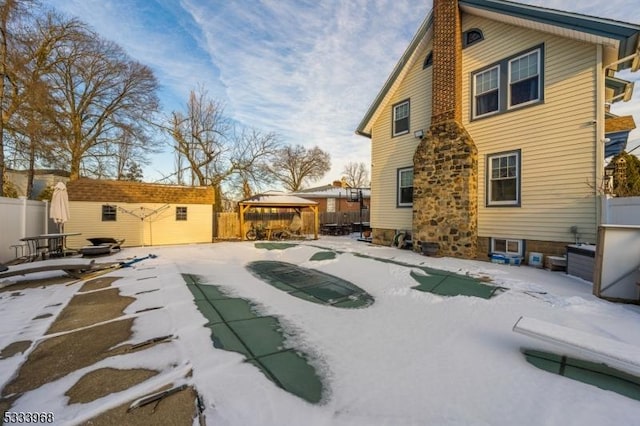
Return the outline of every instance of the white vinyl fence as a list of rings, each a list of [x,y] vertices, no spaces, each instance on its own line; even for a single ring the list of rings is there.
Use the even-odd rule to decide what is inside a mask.
[[[629,225],[640,225],[640,197],[603,198],[602,199],[602,224]]]
[[[0,197],[0,263],[4,263],[22,255],[23,244],[19,239],[29,236],[35,236],[48,233],[49,228],[48,209],[48,202],[29,200],[22,198],[17,199],[11,198]]]

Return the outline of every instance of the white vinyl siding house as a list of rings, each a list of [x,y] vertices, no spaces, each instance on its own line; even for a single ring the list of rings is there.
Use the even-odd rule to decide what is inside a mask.
[[[449,187],[471,197],[469,204],[471,230],[467,233],[469,254],[500,249],[507,253],[547,249],[560,254],[575,237],[572,231],[577,227],[581,242],[595,242],[599,219],[599,189],[604,178],[605,121],[610,122],[607,103],[628,99],[632,84],[614,75],[623,70],[638,71],[640,35],[640,25],[500,0],[459,0],[450,2],[458,7],[455,11],[442,7],[428,15],[358,125],[356,133],[371,139],[372,175],[371,222],[374,242],[386,244],[396,232],[411,229],[420,241],[438,240],[453,254],[452,246],[461,247],[447,239],[461,228],[453,226],[464,221],[464,207],[445,211],[451,221],[428,220],[439,208],[434,202],[446,196]],[[398,171],[413,167],[414,176],[414,196],[411,210],[399,204]],[[393,138],[393,107],[406,100],[410,101],[409,132]],[[433,49],[434,21],[447,29],[456,28],[460,21],[461,51],[457,51],[458,40],[445,30],[437,31],[433,65],[427,60]],[[471,149],[461,153],[442,140],[460,135],[453,127],[464,129],[461,136]],[[472,177],[448,167],[455,160],[467,160]],[[442,150],[455,154],[441,164],[437,160]],[[432,72],[437,72],[438,88],[432,88]],[[421,142],[413,133],[422,129],[426,136]],[[436,106],[432,124],[432,91]]]
[[[597,50],[596,46],[469,15],[463,15],[463,28],[481,27],[486,40],[463,50],[463,61],[463,81],[463,99],[471,99],[471,76],[475,70],[543,44],[544,56],[544,102],[477,120],[472,119],[472,102],[463,103],[463,121],[477,146],[479,155],[478,214],[478,236],[483,237],[496,237],[553,241],[571,241],[570,226],[578,226],[583,241],[595,241],[597,206],[593,173],[585,172],[596,170],[596,127],[592,124],[596,117],[596,84]],[[520,149],[520,205],[515,207],[492,208],[487,191],[487,158],[495,154]]]
[[[431,49],[431,44],[422,47],[414,56],[414,62],[407,74],[405,79],[381,113],[372,130],[372,135],[376,140],[376,144],[372,146],[371,163],[371,172],[372,178],[370,219],[372,227],[395,229],[411,229],[412,219],[412,209],[398,206],[398,184],[388,185],[398,181],[398,170],[413,166],[413,155],[420,140],[414,136],[414,132],[421,129],[426,132],[430,126],[431,108],[431,75],[432,67],[423,68],[424,62]],[[408,99],[410,100],[410,127],[408,133],[400,136],[392,137],[392,123],[393,105]]]

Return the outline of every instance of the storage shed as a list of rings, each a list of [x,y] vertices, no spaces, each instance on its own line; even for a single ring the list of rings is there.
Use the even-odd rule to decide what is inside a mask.
[[[212,187],[196,187],[145,183],[126,181],[81,179],[67,183],[70,209],[70,218],[65,227],[66,232],[80,232],[81,236],[69,237],[67,244],[71,247],[81,247],[86,245],[86,239],[96,237],[111,237],[119,240],[125,239],[123,246],[145,246],[212,242],[214,211],[214,191]]]

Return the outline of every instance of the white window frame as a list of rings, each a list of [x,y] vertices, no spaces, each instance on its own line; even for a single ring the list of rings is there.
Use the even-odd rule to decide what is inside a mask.
[[[116,222],[117,220],[117,207],[118,206],[105,204],[101,206],[101,221],[104,222]]]
[[[395,136],[403,135],[409,133],[410,129],[410,100],[405,100],[393,106],[392,119],[393,132],[392,135]],[[400,120],[407,118],[407,129],[400,131],[396,131],[396,123]],[[397,115],[399,108],[406,106],[406,115],[398,119]]]
[[[398,169],[397,176],[397,207],[410,207],[413,205],[413,201],[409,202],[409,203],[401,201],[401,192],[402,194],[401,188],[408,188],[408,186],[401,186],[402,180],[402,175],[410,171],[411,173],[411,188],[413,188],[413,171],[414,171],[413,167],[406,167]]]
[[[513,255],[522,256],[523,254],[523,240],[507,238],[491,238],[491,253],[497,253],[509,255]],[[507,250],[503,251],[496,250],[496,241],[504,241],[505,249]],[[509,250],[509,246],[514,244],[518,245],[517,246],[517,251]]]
[[[327,198],[327,202],[326,211],[332,213],[336,211],[336,199],[334,198]]]
[[[487,191],[486,200],[486,206],[520,206],[521,200],[521,155],[520,150],[511,151],[492,154],[487,154],[486,175],[486,193]],[[515,168],[515,176],[513,177],[516,181],[516,195],[515,200],[500,200],[494,201],[492,191],[492,183],[494,179],[492,176],[493,173],[492,160],[496,158],[506,157],[510,157],[514,155],[516,159]]]
[[[188,210],[186,206],[176,206],[176,221],[187,221],[188,219]]]
[[[541,59],[541,49],[538,48],[518,56],[508,61],[508,81],[507,85],[508,89],[508,109],[513,109],[522,107],[534,103],[540,102],[541,98]],[[520,81],[512,81],[512,64],[516,61],[528,56],[534,55],[535,53],[537,60],[536,77],[538,81],[537,88],[537,96],[533,99],[514,105],[512,105],[512,85]],[[526,79],[531,78],[531,76],[527,76]]]
[[[489,68],[476,73],[473,76],[473,118],[477,118],[484,117],[495,114],[499,113],[501,109],[500,107],[501,97],[500,70],[500,65],[498,64]],[[486,94],[492,91],[497,91],[497,98],[498,102],[497,107],[494,111],[492,111],[482,114],[478,114],[477,109],[477,103],[478,97]],[[496,70],[497,74],[497,87],[494,89],[488,90],[481,93],[478,92],[478,82],[477,80],[480,76],[493,71]]]

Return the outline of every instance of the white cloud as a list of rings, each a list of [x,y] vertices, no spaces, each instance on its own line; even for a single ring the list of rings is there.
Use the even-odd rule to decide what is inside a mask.
[[[431,1],[417,2],[410,0],[245,0],[206,2],[195,0],[110,0],[57,0],[51,2],[56,8],[79,16],[106,37],[122,45],[133,57],[154,68],[163,88],[162,94],[170,108],[180,107],[186,100],[190,90],[203,83],[211,95],[225,103],[228,115],[245,125],[279,133],[287,143],[309,146],[317,145],[332,155],[333,168],[323,181],[339,178],[344,164],[349,161],[369,161],[370,144],[368,140],[354,135],[354,130],[431,7]],[[627,0],[567,2],[563,0],[524,0],[523,3],[621,20],[640,20],[629,14],[636,9],[635,1]],[[640,125],[640,94],[637,87],[633,102],[615,104],[614,113],[634,115]],[[640,142],[637,129],[632,135],[630,146]]]

